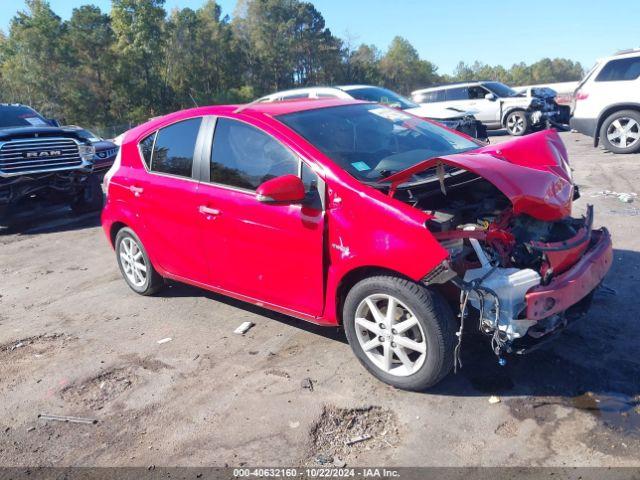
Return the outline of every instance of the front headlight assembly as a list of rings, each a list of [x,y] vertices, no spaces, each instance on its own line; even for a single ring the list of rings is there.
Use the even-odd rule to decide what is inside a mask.
[[[84,161],[91,161],[94,159],[95,151],[95,147],[91,145],[79,145],[79,152],[80,158]]]

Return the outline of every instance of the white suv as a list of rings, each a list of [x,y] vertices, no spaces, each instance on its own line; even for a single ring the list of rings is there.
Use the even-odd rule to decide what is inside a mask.
[[[575,92],[572,108],[571,128],[594,138],[594,147],[600,142],[606,149],[615,153],[633,153],[640,152],[640,49],[625,51],[598,61],[581,82]]]
[[[419,103],[427,114],[432,110],[441,109],[445,107],[475,111],[474,116],[489,129],[497,129],[506,128],[511,135],[518,136],[524,135],[530,132],[553,126],[562,126],[569,121],[569,107],[558,105],[555,100],[556,92],[550,88],[540,87],[527,87],[523,92],[517,92],[506,85],[496,81],[479,81],[452,84],[422,89],[412,92],[413,101]]]

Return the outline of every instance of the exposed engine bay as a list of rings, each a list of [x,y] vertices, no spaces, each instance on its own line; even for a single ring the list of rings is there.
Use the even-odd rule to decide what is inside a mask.
[[[449,253],[448,266],[452,283],[460,290],[460,341],[465,320],[473,317],[481,331],[491,337],[491,347],[502,363],[502,353],[524,353],[532,342],[566,325],[569,319],[567,310],[558,311],[552,297],[545,298],[540,311],[532,318],[532,312],[527,303],[527,294],[533,290],[550,285],[556,277],[570,269],[584,253],[591,243],[592,207],[588,208],[586,216],[582,218],[567,217],[553,221],[539,220],[525,213],[514,214],[512,202],[498,188],[483,178],[466,171],[449,169],[446,173],[436,167],[432,181],[413,188],[399,189],[394,196],[430,215],[426,227]]]

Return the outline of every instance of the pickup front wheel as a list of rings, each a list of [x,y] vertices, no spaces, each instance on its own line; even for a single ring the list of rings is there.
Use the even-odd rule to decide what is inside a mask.
[[[343,307],[343,321],[348,341],[356,356],[366,369],[380,380],[401,389],[420,391],[433,386],[445,377],[452,368],[455,337],[455,323],[452,312],[444,300],[438,293],[409,280],[391,276],[377,276],[362,280],[349,291]]]

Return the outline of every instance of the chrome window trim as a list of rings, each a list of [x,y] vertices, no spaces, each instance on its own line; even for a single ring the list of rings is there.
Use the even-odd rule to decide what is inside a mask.
[[[194,144],[194,156],[192,160],[192,166],[191,177],[189,177],[161,172],[151,170],[153,164],[154,152],[158,134],[160,130],[167,128],[176,124],[195,119],[200,119],[201,123],[198,132],[199,136],[203,126],[206,115],[195,115],[195,116],[178,120],[162,126],[144,136],[141,140],[137,142],[137,148],[140,158],[139,158],[146,173],[150,175],[170,178],[188,181],[197,183],[201,182],[194,177],[195,154],[196,144]],[[141,143],[151,135],[154,135],[150,164],[151,166],[147,167],[141,147]]]

